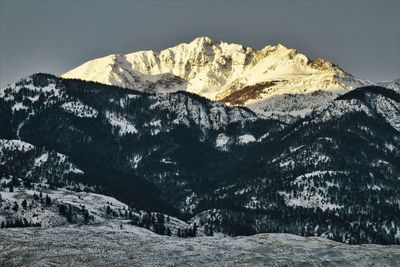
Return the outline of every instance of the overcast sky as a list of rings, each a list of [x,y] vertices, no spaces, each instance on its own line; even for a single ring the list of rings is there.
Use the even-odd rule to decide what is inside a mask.
[[[112,1],[78,0],[0,0],[0,86],[4,85],[36,72],[60,74],[90,59],[116,53],[126,53],[142,50],[159,50],[183,42],[189,42],[197,36],[208,36],[215,40],[238,43],[258,49],[270,44],[282,43],[288,47],[297,49],[311,58],[320,57],[331,60],[347,71],[360,78],[374,80],[391,80],[400,77],[400,0],[324,0],[228,1],[138,1],[116,0]]]

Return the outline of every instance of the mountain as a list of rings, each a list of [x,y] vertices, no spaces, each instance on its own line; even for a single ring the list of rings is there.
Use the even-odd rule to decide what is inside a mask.
[[[72,224],[98,226],[121,229],[128,231],[145,232],[152,231],[158,234],[176,236],[179,229],[190,229],[190,225],[175,218],[158,213],[151,213],[136,209],[109,196],[93,193],[97,188],[84,186],[78,179],[83,172],[72,165],[65,155],[44,150],[19,140],[0,140],[0,155],[2,174],[0,181],[0,220],[1,228],[12,228],[43,227],[43,228],[68,226]],[[196,236],[203,236],[204,229],[200,228]],[[138,227],[147,228],[147,230],[137,229]],[[11,176],[4,176],[10,173],[14,174]],[[158,221],[162,218],[162,224]]]
[[[253,234],[263,232],[282,232],[303,235],[316,235],[347,243],[371,243],[392,244],[400,242],[400,211],[398,206],[400,182],[400,95],[397,90],[376,86],[365,87],[353,90],[314,110],[303,119],[291,124],[286,124],[276,120],[261,118],[245,107],[231,107],[188,92],[151,93],[80,80],[59,78],[49,74],[36,74],[0,90],[0,173],[4,191],[12,184],[17,190],[26,190],[30,184],[44,184],[44,190],[83,191],[111,196],[136,209],[167,214],[208,229],[232,235]]]
[[[379,82],[378,85],[394,90],[400,92],[400,79],[395,79],[395,80],[383,82]]]
[[[181,90],[194,93],[212,100],[220,101],[232,105],[246,106],[258,113],[266,116],[288,120],[292,118],[303,117],[315,108],[326,104],[339,95],[362,84],[367,83],[356,79],[331,62],[321,59],[311,60],[294,49],[289,49],[282,45],[267,46],[260,50],[236,44],[230,44],[223,42],[215,42],[207,37],[200,37],[187,44],[183,43],[159,52],[151,51],[142,51],[124,55],[111,55],[89,61],[62,75],[63,78],[73,78],[91,81],[149,92],[171,92]]]
[[[72,181],[78,181],[87,187],[95,188],[96,192],[115,196],[127,203],[134,203],[137,208],[168,212],[172,215],[190,214],[191,207],[186,204],[196,192],[208,190],[208,183],[218,183],[218,177],[251,143],[261,139],[267,139],[270,133],[282,129],[285,125],[277,121],[261,119],[247,108],[229,107],[221,103],[211,102],[198,96],[184,92],[159,95],[127,90],[98,83],[60,79],[52,75],[36,74],[0,91],[0,114],[1,122],[0,138],[9,140],[20,139],[39,148],[44,147],[49,151],[66,155],[76,169],[81,171],[64,181],[62,176],[56,176],[57,181],[49,180],[50,186],[69,186]],[[18,160],[13,155],[5,158],[0,170],[6,177],[10,175],[32,180],[36,175],[31,166],[44,155],[37,152],[32,160]],[[48,164],[46,171],[55,174]],[[26,164],[25,168],[17,167]],[[62,172],[61,165],[58,172]]]
[[[305,119],[286,128],[276,134],[272,141],[261,142],[231,170],[231,174],[237,177],[236,183],[228,183],[215,191],[211,199],[217,199],[210,205],[212,209],[204,211],[196,216],[198,221],[213,217],[223,228],[230,227],[234,232],[245,220],[248,233],[261,232],[289,232],[304,235],[324,235],[338,241],[353,243],[361,242],[386,243],[399,242],[400,232],[399,188],[400,184],[400,94],[395,91],[380,87],[371,86],[357,89],[338,98],[325,108],[318,109]]]

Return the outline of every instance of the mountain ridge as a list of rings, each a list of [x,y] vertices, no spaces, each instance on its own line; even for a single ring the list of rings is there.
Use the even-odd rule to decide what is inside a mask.
[[[308,94],[318,91],[328,92],[336,96],[356,87],[362,83],[351,75],[345,72],[332,62],[318,58],[311,60],[296,50],[287,48],[281,44],[270,46],[257,50],[237,44],[231,44],[223,42],[215,42],[207,37],[199,37],[188,43],[183,43],[157,52],[153,51],[140,51],[124,55],[111,55],[101,58],[91,60],[63,74],[62,78],[75,78],[94,81],[134,89],[161,92],[168,92],[182,90],[198,94],[205,97],[232,105],[240,105],[248,107],[257,113],[272,116],[275,111],[289,113],[278,106],[271,99],[293,95],[300,97],[304,94]],[[308,110],[320,105],[321,101],[307,101]],[[332,97],[324,96],[331,101]]]
[[[6,179],[18,178],[24,183],[49,176],[49,186],[62,188],[77,182],[99,193],[112,196],[139,209],[165,213],[231,235],[246,235],[263,232],[283,232],[301,235],[316,235],[347,243],[370,243],[393,244],[400,242],[399,199],[399,140],[399,91],[375,86],[356,89],[334,100],[326,106],[315,109],[302,120],[289,124],[262,118],[245,108],[228,106],[188,92],[176,92],[164,94],[149,93],[74,79],[64,79],[50,75],[38,74],[22,80],[0,91],[0,138],[5,140],[0,143],[6,153],[0,156],[0,174]],[[9,150],[7,143],[18,143],[17,138],[36,147],[46,149],[34,153]],[[60,162],[59,154],[66,155],[70,164]],[[70,166],[81,171],[66,174]]]

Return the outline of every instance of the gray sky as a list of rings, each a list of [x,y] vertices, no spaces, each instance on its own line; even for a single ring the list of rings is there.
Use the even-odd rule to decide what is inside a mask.
[[[297,49],[311,58],[320,57],[331,60],[347,71],[360,78],[374,80],[391,80],[400,77],[400,0],[334,0],[217,1],[138,1],[116,0],[112,1],[78,0],[0,0],[0,86],[4,85],[36,72],[60,74],[90,59],[116,53],[126,53],[142,50],[159,50],[183,42],[189,42],[197,36],[208,36],[215,40],[238,43],[258,49],[270,44],[282,43],[288,47]]]

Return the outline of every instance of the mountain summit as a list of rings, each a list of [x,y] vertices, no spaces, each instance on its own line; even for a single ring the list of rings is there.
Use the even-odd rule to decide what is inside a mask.
[[[290,113],[294,115],[305,113],[354,87],[349,85],[349,81],[354,81],[351,75],[342,70],[330,61],[319,59],[311,60],[296,50],[287,48],[281,44],[265,47],[261,50],[257,50],[237,44],[221,42],[215,42],[207,37],[199,37],[188,43],[183,43],[159,52],[151,51],[141,51],[124,55],[115,54],[89,61],[62,75],[63,78],[74,78],[145,91],[166,92],[185,90],[215,100],[224,102],[231,105],[239,105],[246,106],[256,112],[266,115],[285,113]],[[297,99],[299,95],[305,99]],[[297,100],[293,101],[294,95]]]

